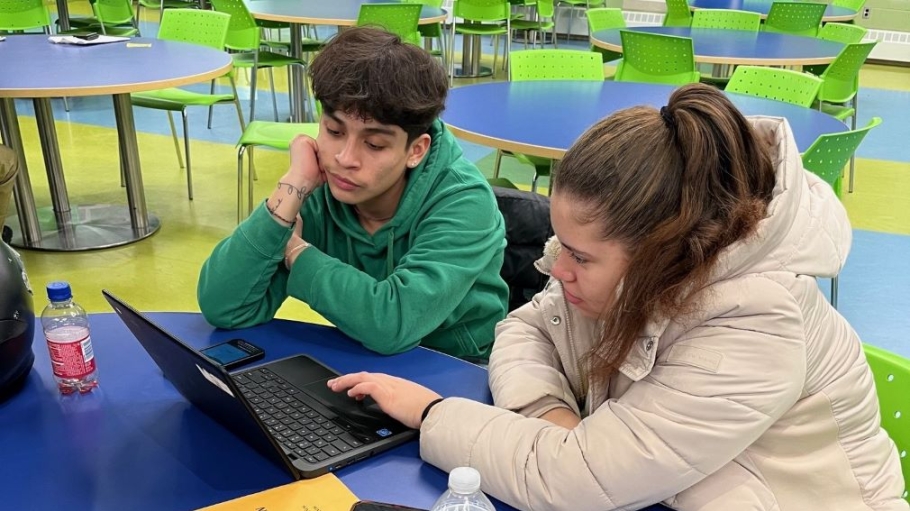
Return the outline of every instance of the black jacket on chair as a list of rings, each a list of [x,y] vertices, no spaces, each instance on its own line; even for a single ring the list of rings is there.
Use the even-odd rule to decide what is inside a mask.
[[[537,270],[532,264],[542,256],[545,243],[553,234],[549,216],[550,206],[548,197],[532,192],[494,186],[493,190],[496,197],[499,209],[505,221],[507,245],[501,275],[509,287],[509,312],[529,301],[536,293],[543,289],[548,277]]]

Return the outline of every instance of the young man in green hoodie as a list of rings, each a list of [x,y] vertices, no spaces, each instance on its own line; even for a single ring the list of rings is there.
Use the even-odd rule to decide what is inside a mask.
[[[290,146],[290,167],[266,201],[226,239],[219,243],[202,268],[197,295],[202,313],[212,325],[225,328],[245,327],[269,321],[289,295],[305,302],[342,331],[372,350],[387,355],[422,345],[468,359],[487,359],[493,341],[495,324],[506,315],[508,289],[500,274],[505,244],[504,225],[493,194],[482,173],[463,157],[457,142],[438,117],[444,107],[448,84],[444,69],[430,54],[388,33],[371,28],[352,28],[339,33],[314,60],[310,68],[315,98],[324,106],[317,140],[300,135]]]

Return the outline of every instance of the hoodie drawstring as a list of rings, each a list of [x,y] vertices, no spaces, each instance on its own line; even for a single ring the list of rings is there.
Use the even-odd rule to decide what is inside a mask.
[[[387,234],[387,268],[386,277],[390,276],[394,269],[393,255],[394,235],[394,228],[390,228]]]

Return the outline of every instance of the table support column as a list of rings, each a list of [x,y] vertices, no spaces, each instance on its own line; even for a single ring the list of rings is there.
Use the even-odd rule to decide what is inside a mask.
[[[6,145],[16,152],[19,160],[19,170],[15,184],[15,195],[17,212],[23,239],[26,245],[34,244],[41,239],[41,235],[34,198],[32,191],[31,184],[15,107],[15,100],[10,98],[0,98],[0,136]]]
[[[305,69],[303,65],[292,65],[289,69],[291,80],[291,121],[298,123],[306,122],[305,110],[304,106],[308,92],[304,85],[305,81],[304,77]],[[290,55],[295,58],[302,59],[302,28],[300,24],[296,23],[290,23]]]
[[[482,38],[478,35],[463,34],[462,45],[462,58],[460,70],[457,66],[454,72],[454,77],[471,78],[489,76],[493,74],[493,69],[483,67],[481,63],[483,42]]]
[[[39,136],[41,143],[42,149],[54,213],[58,227],[62,228],[71,222],[71,212],[56,132],[53,113],[49,98],[37,98],[33,100]]]
[[[56,0],[56,4],[58,17],[58,33],[61,32],[70,30],[70,23],[68,11],[68,7],[67,0]]]
[[[158,226],[151,226],[146,205],[138,151],[138,144],[132,107],[129,94],[117,94],[112,96],[118,132],[121,166],[124,175],[131,225],[138,239],[150,235]]]

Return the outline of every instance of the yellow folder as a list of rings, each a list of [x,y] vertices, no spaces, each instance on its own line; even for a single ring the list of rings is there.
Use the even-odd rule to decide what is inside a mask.
[[[299,481],[203,508],[197,511],[349,511],[358,498],[332,473],[313,479]]]

